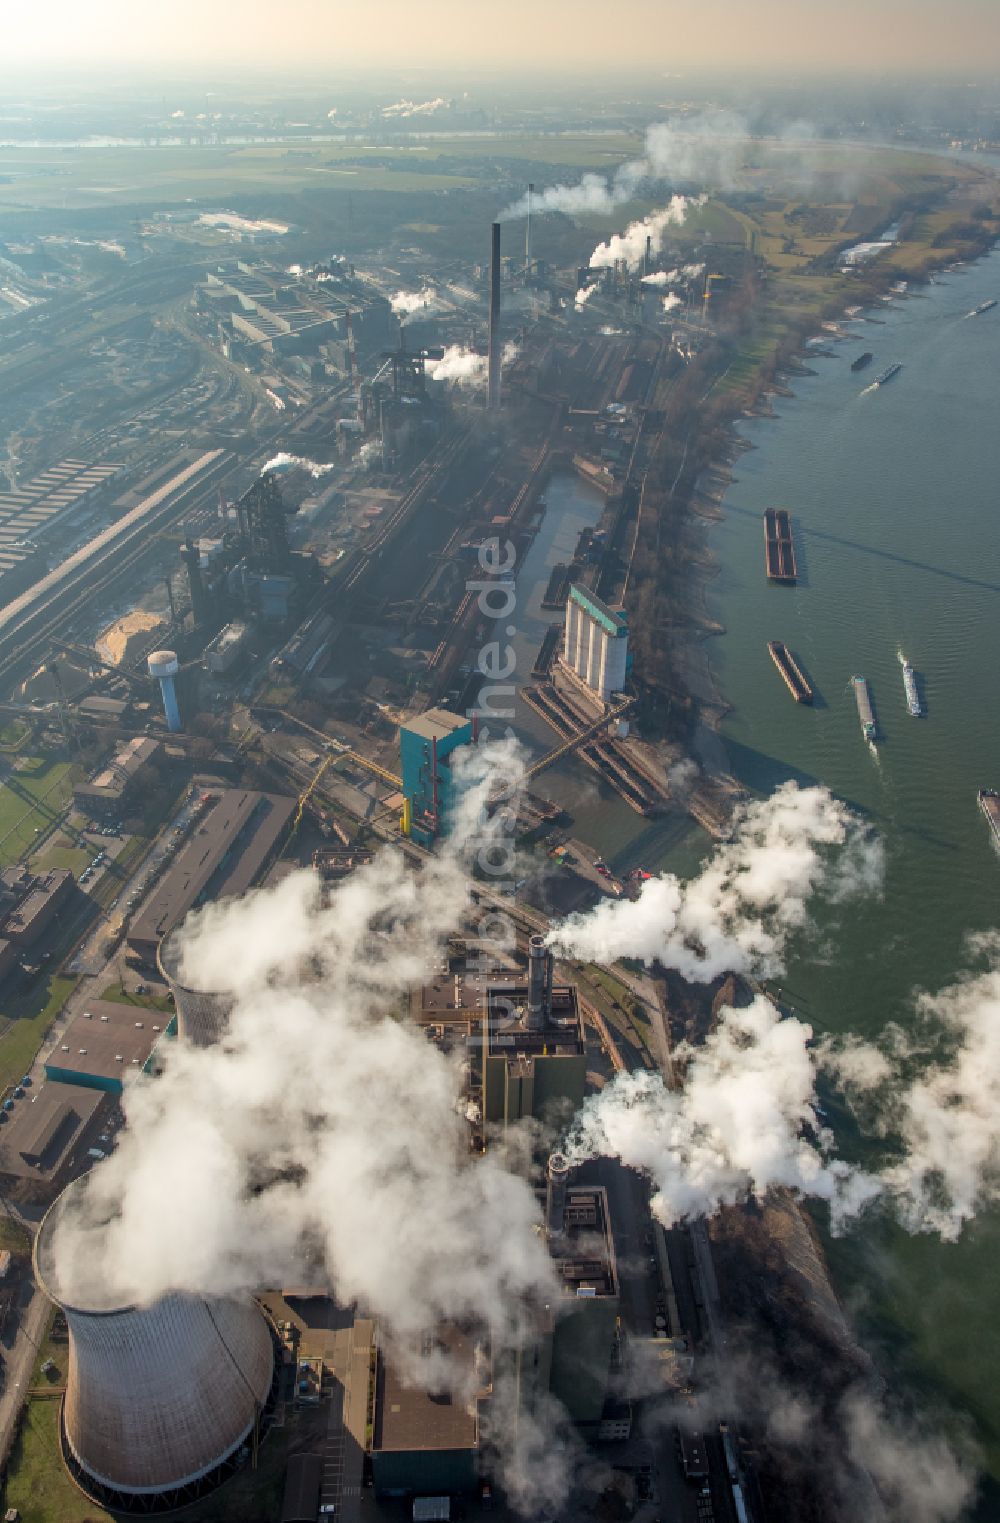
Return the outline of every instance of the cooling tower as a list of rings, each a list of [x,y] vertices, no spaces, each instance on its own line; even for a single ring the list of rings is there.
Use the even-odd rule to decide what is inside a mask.
[[[178,1036],[198,1046],[210,1046],[221,1040],[226,1030],[234,1001],[231,993],[192,987],[183,982],[180,975],[180,931],[174,931],[164,938],[157,951],[157,964],[174,997],[177,1022]]]
[[[236,1468],[255,1439],[262,1413],[270,1398],[275,1357],[270,1330],[261,1310],[248,1298],[212,1298],[170,1293],[146,1306],[120,1304],[106,1292],[73,1298],[86,1304],[72,1304],[63,1293],[53,1251],[53,1232],[69,1198],[85,1186],[81,1179],[68,1187],[43,1219],[34,1247],[34,1269],[39,1286],[65,1313],[69,1336],[67,1381],[61,1416],[61,1443],[66,1464],[84,1491],[113,1510],[144,1514],[177,1508],[203,1495]]]

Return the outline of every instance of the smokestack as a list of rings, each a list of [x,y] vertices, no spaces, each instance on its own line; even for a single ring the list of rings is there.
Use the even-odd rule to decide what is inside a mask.
[[[647,234],[645,247],[643,275],[647,275],[650,273],[652,258],[652,236]]]
[[[528,1029],[536,1031],[544,1029],[551,1013],[551,994],[554,958],[546,946],[544,937],[538,934],[530,936],[529,949]]]
[[[531,223],[532,201],[534,190],[534,184],[529,182],[527,193],[527,211],[525,257],[525,265],[526,275],[530,278],[532,270],[531,237]]]
[[[550,1238],[561,1236],[564,1230],[566,1201],[570,1171],[570,1166],[565,1156],[559,1153],[552,1153],[548,1159],[545,1220],[547,1234]]]
[[[498,411],[500,406],[501,355],[499,333],[500,289],[500,271],[501,267],[500,240],[501,229],[499,223],[493,223],[492,228],[492,244],[490,274],[488,383],[488,407],[490,411]]]

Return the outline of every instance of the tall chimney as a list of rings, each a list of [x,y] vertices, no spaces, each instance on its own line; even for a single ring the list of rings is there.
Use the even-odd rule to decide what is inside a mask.
[[[652,236],[647,234],[645,246],[644,265],[643,274],[648,275],[650,271],[652,256]]]
[[[492,226],[492,244],[490,276],[489,324],[488,391],[488,407],[490,411],[498,411],[500,406],[501,355],[499,334],[500,284],[501,257],[500,252],[500,224],[495,222]]]
[[[551,1011],[551,990],[553,971],[553,958],[545,943],[544,936],[535,934],[530,937],[528,975],[529,979],[527,1024],[529,1030],[538,1031],[545,1028]]]
[[[527,193],[527,210],[525,256],[525,268],[526,274],[529,280],[532,272],[531,235],[531,223],[532,201],[534,190],[534,184],[529,182]]]
[[[570,1165],[565,1156],[559,1153],[552,1153],[548,1159],[545,1220],[547,1234],[550,1238],[561,1236],[564,1230],[566,1201],[570,1171]]]

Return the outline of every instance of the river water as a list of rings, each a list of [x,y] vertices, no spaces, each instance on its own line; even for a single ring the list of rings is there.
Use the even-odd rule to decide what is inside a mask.
[[[911,1023],[914,989],[937,990],[968,965],[968,934],[1000,928],[1000,864],[975,798],[978,786],[1000,784],[1000,537],[996,525],[1000,469],[1000,309],[966,320],[970,308],[1000,294],[1000,252],[874,312],[794,385],[794,396],[776,399],[777,418],[752,421],[742,431],[755,448],[738,459],[722,522],[706,531],[720,568],[709,606],[727,631],[711,645],[714,676],[732,708],[722,733],[734,773],[762,793],[788,777],[823,782],[871,818],[887,844],[886,896],[825,926],[824,947],[790,968],[787,983],[801,1012],[820,1031],[878,1034],[890,1020]],[[974,1423],[987,1471],[1000,1478],[1000,1215],[985,1212],[954,1244],[908,1236],[884,1223],[869,1223],[830,1248],[838,1285],[888,1378]],[[769,586],[764,579],[762,512],[769,505],[790,510],[801,576],[796,588]],[[765,651],[768,639],[781,638],[796,654],[818,693],[814,709],[795,706]],[[870,679],[880,736],[876,758],[862,740],[849,678],[855,672]],[[901,648],[916,670],[928,713],[917,720],[907,715],[897,651]],[[864,1148],[834,1100],[831,1110],[845,1147]],[[988,1484],[977,1517],[1000,1518],[1000,1494]],[[904,369],[879,390],[864,390],[880,369],[898,360]],[[876,355],[868,371],[852,375],[848,365],[865,349]]]

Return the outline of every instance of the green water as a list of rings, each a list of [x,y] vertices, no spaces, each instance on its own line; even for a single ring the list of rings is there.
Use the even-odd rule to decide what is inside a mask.
[[[712,644],[713,671],[733,710],[722,731],[733,769],[751,787],[766,792],[788,777],[823,782],[871,818],[887,842],[886,897],[829,925],[822,949],[789,969],[788,983],[803,1014],[820,1030],[878,1033],[889,1020],[911,1021],[913,990],[945,986],[967,962],[963,943],[970,932],[1000,928],[1000,863],[975,800],[978,786],[1000,784],[1000,534],[996,523],[1000,486],[1000,308],[968,321],[963,315],[986,298],[1000,297],[1000,253],[877,311],[794,387],[795,396],[776,400],[777,418],[752,422],[743,432],[756,448],[739,458],[722,523],[705,531],[721,567],[709,603],[727,632]],[[939,1401],[974,1425],[988,1471],[1000,1478],[1000,1215],[987,1211],[952,1245],[870,1223],[831,1249],[838,1284],[885,1371],[927,1402]],[[768,586],[764,577],[761,513],[771,505],[791,512],[801,578],[795,589]],[[768,639],[782,638],[795,654],[818,692],[813,710],[794,705],[765,650]],[[874,757],[862,739],[849,679],[854,672],[869,677],[881,739]],[[897,653],[901,647],[916,670],[927,713],[917,720],[907,714]],[[878,391],[863,392],[880,369],[902,361],[901,374]],[[983,1495],[979,1517],[1000,1518],[1000,1493]],[[868,348],[876,355],[868,370],[854,376],[849,361]],[[833,1108],[849,1146],[848,1120]]]

